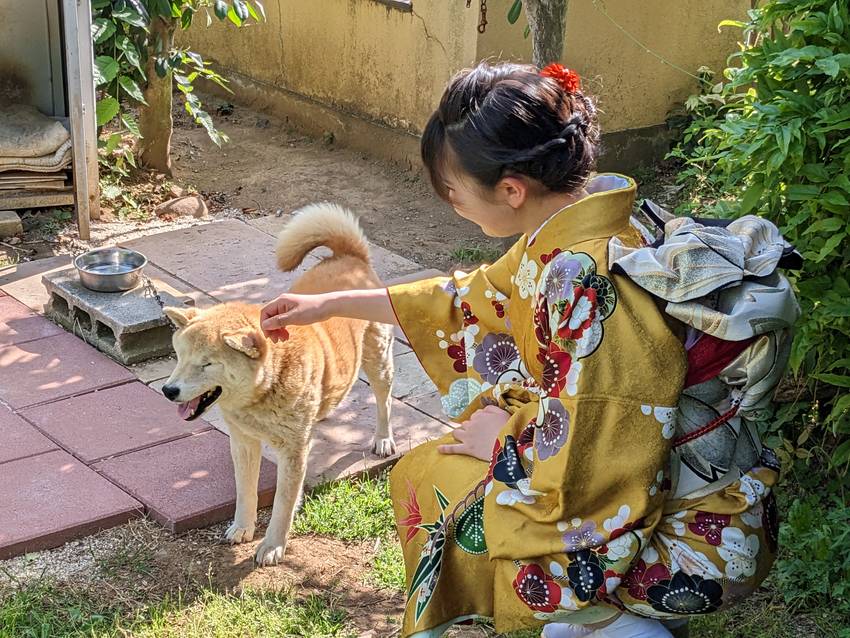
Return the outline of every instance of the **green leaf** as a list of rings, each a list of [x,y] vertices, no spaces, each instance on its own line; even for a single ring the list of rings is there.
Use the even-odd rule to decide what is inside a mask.
[[[219,20],[223,20],[227,18],[228,12],[228,4],[223,0],[215,0],[214,7],[214,12]]]
[[[741,201],[741,206],[739,212],[740,215],[745,215],[752,211],[758,203],[764,191],[764,184],[759,182],[752,184],[747,190]]]
[[[850,388],[850,376],[823,373],[812,375],[817,379],[834,386]]]
[[[115,184],[108,184],[101,189],[101,194],[105,199],[110,200],[115,200],[120,198],[122,193],[121,187]]]
[[[116,132],[110,135],[103,149],[107,155],[111,154],[118,146],[120,143],[122,138],[121,134]]]
[[[93,73],[96,86],[107,84],[115,78],[119,69],[119,65],[117,61],[110,56],[98,56],[95,61]]]
[[[114,34],[116,30],[115,26],[112,21],[101,17],[94,20],[92,24],[92,35],[93,41],[97,44],[102,43]]]
[[[507,19],[510,24],[515,24],[518,20],[521,14],[522,8],[522,0],[515,0],[511,6],[507,15]]]
[[[228,19],[234,24],[238,27],[242,27],[242,20],[236,12],[232,6],[228,8],[227,15]]]
[[[143,104],[147,104],[143,94],[137,83],[131,77],[122,75],[118,79],[119,84],[134,100]]]
[[[142,73],[144,76],[144,72],[141,66],[141,58],[138,50],[133,42],[126,35],[122,35],[116,38],[116,45],[122,52],[126,60]]]
[[[530,25],[526,25],[523,36],[526,40],[530,35]]]
[[[120,107],[118,100],[111,96],[110,96],[96,102],[96,122],[99,127],[104,125],[111,120],[118,114]]]
[[[147,30],[148,24],[147,20],[135,10],[129,8],[125,8],[121,10],[113,10],[112,15],[115,18],[133,26]]]
[[[267,20],[265,11],[264,6],[260,0],[253,0],[253,2],[248,2],[249,9],[256,6],[256,9],[259,13],[263,22]],[[254,17],[259,21],[261,19]],[[253,11],[251,15],[254,15]]]
[[[132,114],[128,113],[122,113],[120,118],[125,127],[136,137],[141,138],[142,136],[138,124]]]
[[[743,28],[747,25],[745,23],[740,21],[727,19],[719,22],[717,29],[719,33],[723,27],[728,27]]]

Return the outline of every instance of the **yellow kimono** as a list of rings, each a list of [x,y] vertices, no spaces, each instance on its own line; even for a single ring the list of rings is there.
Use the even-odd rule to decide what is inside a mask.
[[[493,617],[499,632],[557,622],[587,624],[609,619],[619,608],[659,619],[713,611],[757,587],[772,562],[771,525],[750,520],[776,478],[774,469],[760,466],[716,492],[693,501],[667,501],[676,412],[687,370],[684,346],[651,296],[627,278],[608,272],[608,246],[613,237],[620,246],[643,246],[644,238],[630,223],[636,188],[630,178],[601,174],[588,185],[590,196],[558,212],[530,237],[523,236],[503,258],[474,272],[390,287],[390,297],[401,326],[423,366],[438,387],[445,412],[458,423],[485,405],[498,405],[513,415],[497,439],[491,462],[437,452],[438,440],[419,446],[401,460],[391,474],[391,489],[407,571],[408,598],[402,636],[439,636],[452,624],[478,617]]]

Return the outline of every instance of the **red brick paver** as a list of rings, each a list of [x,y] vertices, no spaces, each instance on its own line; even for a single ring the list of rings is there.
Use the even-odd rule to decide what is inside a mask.
[[[140,503],[64,451],[59,450],[0,464],[0,560],[19,554],[51,548],[80,537],[120,524],[141,513]]]
[[[0,464],[10,461],[35,455],[52,450],[57,449],[57,445],[40,433],[32,426],[9,410],[6,406],[0,405]]]
[[[137,382],[94,392],[20,411],[23,416],[83,461],[89,463],[119,454],[133,451],[210,429],[210,425],[203,420],[185,421],[178,416],[176,406],[143,384]]]
[[[177,532],[229,519],[233,515],[235,504],[235,483],[228,436],[213,430],[107,460],[93,465],[97,470],[145,504],[150,515],[168,529]],[[261,469],[260,480],[260,507],[268,506],[272,502],[276,473],[274,465],[264,459]]]
[[[60,334],[64,331],[58,326],[30,310],[27,306],[11,297],[5,296],[0,299],[0,347],[21,343]]]
[[[25,343],[0,348],[0,398],[13,408],[18,409],[135,379],[131,372],[114,362],[72,334],[65,333],[56,336]]]

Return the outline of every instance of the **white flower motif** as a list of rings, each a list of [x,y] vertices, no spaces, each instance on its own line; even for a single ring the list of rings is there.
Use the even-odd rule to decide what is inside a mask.
[[[740,514],[742,521],[751,528],[758,529],[762,527],[763,514],[764,510],[763,503],[759,502],[746,511]]]
[[[583,333],[581,337],[576,342],[576,358],[582,358],[588,356],[596,350],[601,342],[603,333],[602,324],[597,316]]]
[[[717,549],[717,553],[726,563],[725,572],[727,577],[734,579],[750,577],[755,574],[757,563],[756,558],[759,548],[759,541],[758,536],[754,534],[746,536],[741,529],[733,527],[725,527],[721,535],[721,545]]]
[[[634,544],[635,540],[631,533],[626,533],[613,540],[609,541],[607,544],[608,551],[607,555],[610,559],[617,560],[626,558],[630,556],[632,552],[632,548]],[[606,590],[610,593],[612,589]]]
[[[740,480],[741,491],[744,495],[748,505],[752,506],[763,498],[766,494],[767,489],[762,482],[747,475],[743,475]]]
[[[481,386],[476,380],[469,378],[462,378],[454,381],[450,386],[448,394],[441,397],[441,403],[444,411],[449,418],[456,418],[463,412],[472,400],[480,394]]]
[[[582,365],[580,361],[574,360],[566,377],[566,391],[569,396],[576,396],[578,389],[578,383]]]
[[[659,555],[656,549],[651,546],[647,546],[642,552],[641,556],[647,565],[651,565],[659,561]]]
[[[677,407],[655,407],[648,405],[641,405],[641,412],[648,417],[651,413],[658,423],[662,424],[662,436],[666,439],[672,439],[675,433],[676,415],[677,411]]]
[[[613,576],[615,577],[609,577],[605,579],[606,592],[610,594],[614,592],[619,586],[622,581],[620,577]]]
[[[683,536],[686,531],[686,527],[685,523],[672,517],[668,517],[663,521],[671,526],[674,532],[678,536]]]
[[[603,528],[610,533],[618,529],[623,528],[628,521],[630,514],[630,507],[626,504],[620,506],[616,516],[605,520],[603,524]]]
[[[560,532],[565,532],[568,528],[569,530],[569,524],[565,521],[559,521],[556,525],[557,530]]]
[[[575,599],[573,590],[569,587],[562,587],[561,592],[561,599],[559,603],[562,608],[573,611],[578,611],[578,605]]]
[[[499,493],[496,498],[496,502],[501,505],[508,506],[513,506],[518,503],[527,504],[532,504],[536,502],[533,496],[526,495],[516,489],[508,489]]]
[[[555,561],[551,561],[549,567],[549,571],[551,575],[555,578],[563,576],[564,572],[563,567],[559,563]]]
[[[671,572],[682,570],[689,574],[715,579],[722,578],[722,574],[715,564],[703,553],[696,550],[689,545],[656,530],[652,537],[665,546],[669,555]]]
[[[534,294],[536,289],[536,277],[538,273],[538,264],[533,260],[529,260],[527,253],[524,253],[515,277],[515,282],[521,299],[525,299]]]
[[[576,330],[589,318],[593,308],[591,301],[585,296],[581,296],[573,308],[568,321],[569,328],[572,330]]]
[[[538,491],[531,488],[531,478],[526,478],[524,479],[520,479],[516,484],[518,489],[520,493],[526,496],[539,496],[545,493]]]

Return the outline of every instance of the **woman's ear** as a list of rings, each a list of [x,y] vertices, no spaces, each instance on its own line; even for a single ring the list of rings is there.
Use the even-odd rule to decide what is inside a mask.
[[[499,202],[507,205],[516,210],[522,207],[528,199],[530,186],[527,179],[522,176],[505,176],[496,185],[495,189],[497,198]]]

